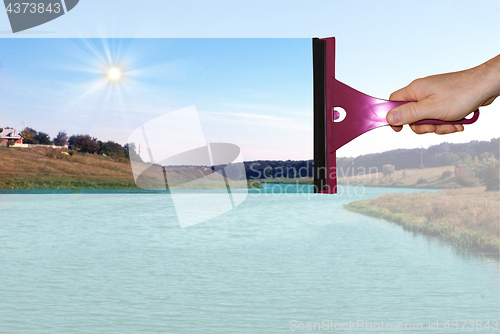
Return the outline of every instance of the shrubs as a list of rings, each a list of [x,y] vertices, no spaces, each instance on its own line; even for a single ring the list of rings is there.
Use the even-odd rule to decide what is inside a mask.
[[[68,141],[70,150],[75,150],[82,153],[97,154],[111,157],[115,158],[119,160],[123,159],[128,158],[129,154],[129,145],[123,146],[119,144],[112,141],[103,142],[94,137],[92,137],[89,135],[72,135]]]
[[[49,150],[51,151],[47,151],[45,154],[46,157],[51,158],[56,158],[57,155],[55,151],[53,150]]]
[[[394,177],[390,176],[385,176],[379,180],[379,186],[387,186],[392,185],[394,181]]]
[[[422,177],[420,177],[416,184],[416,185],[420,185],[423,184],[428,183],[428,180],[426,178]]]
[[[476,156],[473,164],[465,165],[466,164],[461,164],[455,168],[455,179],[456,183],[463,187],[476,187],[482,185],[486,185],[487,191],[500,190],[500,180],[499,173],[500,175],[499,161],[492,157],[484,156],[480,163]]]
[[[489,191],[496,191],[500,190],[500,165],[499,161],[493,161],[487,166],[485,171],[483,175],[483,179],[486,185],[486,190]]]
[[[99,150],[100,146],[97,141],[97,138],[94,138],[89,135],[73,135],[68,139],[69,146],[71,149],[75,149],[81,152],[91,153],[95,153]]]
[[[393,174],[394,174],[395,170],[395,166],[391,164],[384,164],[382,170],[384,176],[389,176]]]
[[[500,190],[500,162],[493,158],[486,158],[482,163],[477,166],[475,170],[475,174],[480,178],[484,185],[486,185],[486,190],[491,191]]]
[[[465,176],[457,176],[455,180],[457,184],[458,184],[463,187],[479,187],[481,184],[480,180],[477,178],[471,175],[467,175]]]
[[[447,170],[443,172],[440,178],[440,180],[444,180],[452,177],[454,173],[452,171],[448,170]]]
[[[70,155],[72,155],[71,152],[67,152],[53,149],[49,150],[45,153],[45,155],[46,157],[61,160],[70,161],[74,161],[74,159],[71,159]]]

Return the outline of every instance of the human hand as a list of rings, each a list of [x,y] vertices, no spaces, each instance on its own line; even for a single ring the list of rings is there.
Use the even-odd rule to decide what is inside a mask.
[[[431,76],[413,81],[410,85],[391,94],[389,100],[402,101],[413,101],[392,109],[387,116],[387,120],[394,130],[399,132],[404,124],[409,124],[413,131],[418,134],[434,132],[438,134],[446,134],[464,130],[463,125],[444,124],[438,125],[426,124],[416,125],[411,123],[424,119],[437,119],[445,121],[455,121],[463,118],[480,107],[490,104],[500,93],[500,55],[477,67],[468,70]]]

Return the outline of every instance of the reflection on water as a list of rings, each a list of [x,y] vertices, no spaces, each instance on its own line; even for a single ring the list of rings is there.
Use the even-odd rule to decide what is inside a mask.
[[[259,333],[281,333],[300,330],[298,326],[328,320],[333,324],[359,320],[376,325],[391,323],[395,333],[397,324],[409,322],[428,325],[429,320],[444,327],[446,320],[474,319],[478,321],[499,320],[499,265],[495,262],[474,256],[461,255],[439,240],[404,231],[394,224],[346,211],[342,206],[350,201],[376,196],[386,191],[409,191],[367,188],[356,194],[354,188],[344,188],[342,195],[318,195],[303,193],[280,195],[262,190],[253,192],[243,204],[225,215],[186,229],[180,229],[170,197],[166,193],[0,195],[0,332],[11,333]],[[371,332],[366,326],[346,332]]]

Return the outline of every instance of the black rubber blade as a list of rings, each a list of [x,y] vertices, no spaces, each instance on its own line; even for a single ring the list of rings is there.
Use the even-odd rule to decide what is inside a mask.
[[[326,46],[326,42],[318,38],[313,38],[313,76],[314,98],[314,193],[320,193],[327,188],[326,134],[325,128],[326,124],[325,99],[325,62],[326,58],[325,54]]]

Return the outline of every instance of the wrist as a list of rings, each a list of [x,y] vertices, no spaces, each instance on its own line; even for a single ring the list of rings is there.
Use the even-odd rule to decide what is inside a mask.
[[[500,54],[475,68],[479,71],[479,75],[483,89],[485,99],[487,100],[500,95]]]

